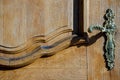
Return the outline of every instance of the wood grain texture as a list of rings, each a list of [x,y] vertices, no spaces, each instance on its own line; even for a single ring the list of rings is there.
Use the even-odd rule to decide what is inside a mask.
[[[70,46],[71,42],[71,40],[76,36],[72,35],[74,36],[63,37],[65,38],[58,40],[58,41],[53,43],[53,44],[47,46],[40,44],[45,42],[46,41],[39,36],[35,37],[34,37],[31,39],[26,43],[17,47],[5,47],[1,46],[1,48],[4,48],[0,50],[1,51],[0,60],[0,65],[2,65],[14,67],[18,67],[26,65],[28,63],[29,63],[35,59],[45,55],[52,55],[57,52],[66,48]],[[57,37],[59,35],[57,34],[61,35],[58,33],[58,34],[56,33]],[[53,37],[50,37],[46,40],[50,40],[48,39]],[[70,31],[72,30],[68,30],[68,32]],[[66,30],[61,31],[63,32]],[[56,36],[52,35],[55,37],[56,37]]]
[[[73,3],[72,0],[63,2],[60,0],[46,0],[48,1],[40,0],[11,0],[13,1],[5,0],[0,0],[1,7],[0,10],[1,10],[0,14],[1,18],[0,17],[1,25],[1,35],[0,55],[0,59],[1,65],[12,66],[17,66],[25,63],[30,62],[36,58],[43,56],[43,52],[46,56],[48,53],[52,53],[52,54],[69,46],[71,42],[72,37],[70,38],[72,31],[72,15],[72,8],[73,10],[72,3]],[[38,51],[39,51],[37,54],[35,53]],[[54,50],[53,48],[54,46]]]
[[[87,61],[86,56],[86,47],[82,46],[84,47],[77,48],[79,47],[71,47],[60,52],[53,56],[45,58],[41,58],[37,60],[33,63],[30,65],[26,66],[26,67],[13,70],[2,71],[2,70],[0,71],[1,75],[0,74],[0,79],[7,80],[25,80],[23,79],[32,80],[87,80],[87,72],[86,59]]]
[[[120,26],[119,21],[118,15],[119,13],[117,9],[120,8],[119,3],[120,5],[120,1],[118,0],[89,0],[89,25],[99,24],[102,25],[104,21],[104,18],[103,17],[107,9],[110,8],[114,11],[116,16],[115,17],[115,21],[117,26],[117,30],[115,38],[116,42],[115,57],[116,58],[115,61],[115,66],[113,70],[109,71],[104,67],[106,66],[104,56],[103,57],[104,53],[104,48],[103,48],[105,40],[101,33],[99,33],[98,31],[94,31],[91,35],[90,33],[89,35],[92,43],[93,40],[94,42],[95,43],[87,47],[88,61],[88,80],[119,80],[120,78],[120,74],[119,70],[120,72],[119,64],[120,66],[118,55],[120,55],[118,51],[120,50],[118,49],[119,45],[118,43],[119,37],[119,24]]]
[[[10,47],[14,47],[21,44],[25,42],[29,43],[29,39],[33,38],[32,37],[41,35],[46,37],[38,37],[35,39],[40,40],[42,38],[43,42],[46,42],[46,44],[43,43],[42,45],[46,45],[53,44],[56,40],[58,41],[62,39],[71,35],[71,31],[73,23],[72,15],[73,13],[73,0],[24,0],[11,0],[13,1],[7,0],[0,0],[1,7],[0,8],[0,17],[1,37],[0,35],[1,38],[5,37],[6,38],[0,40],[1,44],[2,45]],[[48,58],[45,58],[39,59],[32,64],[23,68],[16,69],[12,70],[5,70],[4,72],[3,67],[0,71],[0,79],[7,80],[25,80],[23,79],[32,80],[79,80],[79,79],[83,80],[87,80],[87,76],[86,55],[86,47],[81,47],[80,49],[77,47],[70,47],[70,48],[60,52],[55,55]],[[59,33],[59,30],[62,31],[66,30],[65,25],[69,31],[70,29],[70,33],[62,34],[61,32],[59,36],[55,33]],[[0,47],[5,51],[11,52],[17,49],[11,49]],[[15,54],[14,58],[21,55],[25,55],[27,53],[23,54],[25,53],[21,54]],[[65,45],[69,43],[70,43],[70,41],[66,41],[61,45]],[[10,55],[6,56],[1,53],[1,56],[8,57],[14,57]],[[65,48],[62,46],[57,48],[53,49],[55,50],[63,48]],[[55,40],[53,40],[53,35],[56,35]],[[14,64],[17,62],[13,62],[9,64]],[[54,34],[51,35],[52,31]],[[39,52],[35,54],[40,54]],[[61,27],[65,27],[61,29]],[[23,45],[23,49],[25,49]],[[26,51],[28,51],[28,52],[32,49]],[[24,59],[20,61],[24,61]],[[29,45],[24,45],[26,46],[28,46]]]
[[[0,44],[3,45],[13,47],[21,44],[25,42],[30,38],[34,36],[41,35],[45,36],[46,35],[50,34],[52,32],[56,31],[56,30],[65,26],[69,28],[70,29],[72,29],[72,0],[71,0],[68,2],[65,0],[65,2],[63,2],[60,0],[55,1],[57,0],[52,1],[50,0],[46,1],[40,0],[11,0],[13,1],[5,0],[0,0],[1,8],[0,6],[1,13],[0,11],[1,19],[0,17],[1,29],[1,33],[0,37],[2,38],[0,41],[1,42]],[[9,40],[8,38],[9,35]]]
[[[50,57],[45,57],[38,59],[33,63],[29,65],[22,68],[10,70],[5,70],[2,68],[0,68],[0,79],[3,80],[25,80],[23,79],[32,80],[119,80],[120,78],[120,54],[119,43],[120,39],[119,37],[120,29],[119,31],[120,19],[120,1],[118,0],[84,0],[84,26],[85,26],[84,30],[88,28],[90,26],[88,25],[97,24],[102,24],[104,21],[103,16],[105,13],[106,9],[111,8],[115,12],[116,18],[115,16],[115,20],[117,27],[117,31],[115,37],[116,43],[115,62],[115,66],[113,70],[112,71],[108,71],[105,67],[105,61],[103,56],[104,52],[103,50],[104,42],[104,38],[102,34],[96,31],[95,31],[91,34],[89,34],[90,40],[90,44],[86,45],[80,45],[72,47],[69,48],[59,52],[55,55]],[[44,36],[48,35],[53,32],[55,35],[54,31],[59,32],[59,28],[66,26],[66,28],[61,28],[64,30],[67,28],[71,29],[73,23],[72,14],[72,10],[73,10],[72,6],[73,0],[41,0],[0,0],[0,38],[1,36],[0,43],[2,45],[13,47],[19,45],[25,42],[31,38],[31,37],[40,35]],[[41,45],[47,45],[47,46],[69,35],[71,35],[71,33],[67,33],[69,34],[63,34],[60,36],[56,35],[58,36],[54,39],[55,40],[51,39],[52,35],[48,37],[42,37],[43,41],[48,43],[44,44],[44,43]],[[5,57],[9,57],[5,56],[1,53],[0,55]],[[6,50],[6,49],[2,47],[2,49]],[[20,55],[16,54],[14,55],[18,56]],[[11,63],[15,65],[15,62]],[[7,50],[11,50],[12,49],[8,49]],[[41,38],[36,38],[39,39]]]

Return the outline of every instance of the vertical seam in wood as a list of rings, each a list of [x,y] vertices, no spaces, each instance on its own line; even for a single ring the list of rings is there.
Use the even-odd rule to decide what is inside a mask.
[[[86,69],[87,75],[87,80],[88,80],[88,56],[87,49],[87,45],[86,47],[86,61],[87,71]]]
[[[87,28],[89,27],[89,0],[83,0],[83,23],[84,21],[83,26],[84,32],[87,32]],[[86,64],[87,68],[86,73],[87,71],[87,80],[89,80],[89,68],[88,63],[89,65],[88,60],[88,52],[87,51],[88,47],[86,45]]]

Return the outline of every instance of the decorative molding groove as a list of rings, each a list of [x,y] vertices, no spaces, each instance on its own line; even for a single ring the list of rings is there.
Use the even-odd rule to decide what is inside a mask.
[[[59,29],[52,33],[46,36],[36,36],[30,39],[26,42],[18,46],[14,47],[8,47],[1,45],[0,46],[0,65],[2,66],[11,67],[15,68],[24,66],[31,63],[32,62],[36,59],[43,56],[48,55],[46,56],[51,55],[52,55],[56,53],[57,52],[69,47],[71,44],[72,39],[78,36],[76,35],[70,35],[63,38],[51,44],[46,46],[41,44],[48,42],[52,40],[58,36],[63,35],[61,34],[71,33],[72,31],[73,30],[66,27],[64,28]],[[72,43],[73,46],[76,43]]]

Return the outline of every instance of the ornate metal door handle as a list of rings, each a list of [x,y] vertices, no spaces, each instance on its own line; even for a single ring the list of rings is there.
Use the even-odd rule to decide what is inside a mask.
[[[104,32],[107,38],[107,40],[105,46],[105,54],[107,64],[106,62],[106,64],[108,68],[108,70],[111,70],[114,66],[115,53],[114,55],[115,51],[115,42],[114,37],[116,26],[114,20],[114,16],[115,16],[112,10],[110,9],[109,8],[106,12],[105,17],[105,21],[103,25],[104,26],[98,25],[94,25],[89,27],[89,32],[91,32],[95,29],[96,30],[101,30],[99,31]]]

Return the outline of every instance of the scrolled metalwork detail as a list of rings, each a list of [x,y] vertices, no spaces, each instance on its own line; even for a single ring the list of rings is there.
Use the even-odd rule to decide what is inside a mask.
[[[106,10],[105,19],[105,21],[102,27],[102,25],[94,25],[89,27],[89,32],[91,32],[95,29],[96,30],[100,30],[100,31],[105,33],[107,40],[105,46],[105,55],[108,69],[111,70],[114,66],[115,52],[115,42],[114,37],[116,26],[114,20],[115,15],[111,9],[107,9],[109,10]]]

